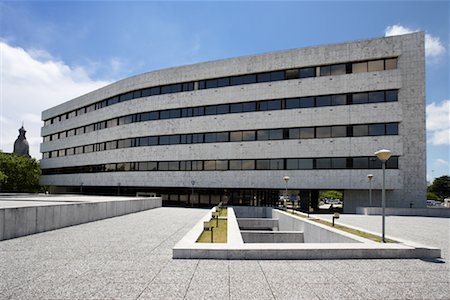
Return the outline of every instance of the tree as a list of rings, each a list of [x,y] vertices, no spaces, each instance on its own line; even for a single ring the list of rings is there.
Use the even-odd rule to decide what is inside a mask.
[[[427,194],[427,200],[439,200],[439,197],[437,195],[432,192],[428,191]]]
[[[339,191],[333,190],[327,190],[329,191],[324,191],[320,193],[319,198],[320,199],[326,199],[324,198],[331,199],[337,199],[342,200],[343,196],[343,193]]]
[[[0,182],[2,187],[2,191],[11,192],[37,192],[40,190],[39,181],[41,173],[38,161],[34,159],[30,159],[25,157],[13,154],[5,153],[0,152]]]
[[[435,178],[432,184],[429,188],[429,191],[433,193],[441,200],[450,197],[450,177],[448,176],[440,176],[442,177]]]

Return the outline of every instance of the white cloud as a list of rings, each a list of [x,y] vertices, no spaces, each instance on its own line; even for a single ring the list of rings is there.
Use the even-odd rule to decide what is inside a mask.
[[[435,145],[439,145],[450,144],[450,100],[445,100],[440,103],[434,102],[426,106],[426,117],[427,121],[426,126],[428,133],[428,143]]]
[[[18,137],[18,130],[23,120],[27,133],[27,139],[30,144],[30,154],[36,158],[40,158],[39,145],[42,140],[40,136],[40,129],[42,124],[40,115],[42,111],[56,105],[101,87],[110,82],[91,80],[84,67],[71,67],[61,61],[55,59],[46,51],[33,49],[29,50],[18,47],[13,47],[5,42],[0,42],[1,60],[1,70],[2,88],[0,92],[0,149],[6,152],[12,152],[14,140]]]
[[[437,159],[436,159],[434,163],[436,164],[434,165],[443,166],[448,166],[449,164],[450,163],[446,160],[439,158]]]
[[[425,53],[427,57],[431,58],[435,58],[440,56],[445,53],[446,50],[439,37],[432,36],[431,34],[425,33]],[[401,35],[420,31],[420,30],[408,28],[401,25],[393,25],[385,28],[385,36],[390,36]]]

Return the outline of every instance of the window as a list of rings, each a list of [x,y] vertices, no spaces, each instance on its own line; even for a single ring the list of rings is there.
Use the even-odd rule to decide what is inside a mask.
[[[75,129],[70,129],[72,130],[68,130],[67,133],[67,137],[74,136],[75,134]]]
[[[347,135],[347,126],[333,126],[331,127],[332,133],[332,137],[346,137]]]
[[[332,158],[331,161],[331,168],[336,169],[346,169],[347,167],[347,159],[345,158]]]
[[[386,168],[391,169],[398,169],[398,157],[391,157],[386,163]]]
[[[316,130],[316,138],[327,138],[331,137],[331,127],[317,127]]]
[[[390,90],[385,92],[386,96],[385,101],[388,102],[398,101],[398,90]]]
[[[316,169],[331,169],[331,159],[329,158],[317,158],[316,161]]]
[[[181,116],[181,110],[179,109],[171,109],[173,110],[169,110],[170,119],[171,118],[180,118]]]
[[[368,64],[368,70],[369,72],[380,71],[384,70],[384,60],[377,60],[373,61],[369,61]]]
[[[358,73],[367,72],[368,68],[367,66],[367,62],[361,62],[359,63],[353,63],[352,66],[352,73]]]
[[[159,113],[157,112],[149,112],[147,113],[142,113],[141,116],[141,122],[153,120],[158,120],[159,116]]]
[[[228,132],[218,132],[220,133],[216,133],[216,141],[219,142],[227,142],[229,141]]]
[[[203,116],[204,114],[204,107],[195,107],[197,108],[193,108],[193,116]]]
[[[259,170],[269,170],[270,168],[270,160],[266,159],[268,160],[256,160],[256,169]]]
[[[209,161],[205,161],[204,164],[204,170],[215,170],[216,166],[216,162],[215,160],[211,160]]]
[[[127,148],[131,147],[131,139],[122,139],[124,140],[119,140],[118,143],[118,148]]]
[[[339,75],[346,74],[346,65],[344,64],[339,64],[335,65],[332,65],[330,68],[330,75]]]
[[[368,169],[369,165],[369,159],[366,157],[354,157],[352,160],[352,168],[355,169]]]
[[[242,132],[240,131],[236,131],[238,132],[230,132],[230,141],[233,142],[237,142],[242,141]]]
[[[159,145],[168,145],[169,143],[169,136],[160,136],[159,139]]]
[[[300,99],[298,98],[294,98],[292,99],[286,99],[285,106],[286,109],[300,108]]]
[[[368,136],[368,125],[353,125],[353,136],[355,137],[364,136]]]
[[[183,91],[182,90],[182,84],[172,84],[171,87],[171,93],[175,93]]]
[[[313,127],[308,127],[310,128],[305,127],[307,128],[300,128],[300,138],[303,139],[310,139],[315,137],[315,131]]]
[[[258,130],[257,133],[257,140],[269,140],[269,130]]]
[[[385,97],[384,92],[385,91],[380,91],[376,92],[369,92],[368,95],[368,99],[369,103],[373,103],[384,102]]]
[[[261,74],[257,74],[257,81],[260,82],[267,82],[271,81],[271,78],[270,73],[259,73]]]
[[[299,139],[300,137],[300,129],[298,128],[292,128],[288,130],[288,138],[291,139]]]
[[[271,100],[269,101],[263,101],[259,103],[259,109],[260,111],[275,110],[280,110],[281,108],[281,100]]]
[[[386,70],[397,69],[397,58],[393,58],[391,59],[386,59],[385,62],[385,68]]]
[[[95,143],[95,147],[94,151],[104,151],[105,149],[105,143],[97,143],[96,145]]]
[[[76,128],[75,132],[77,136],[78,135],[84,134],[84,127],[78,127],[80,128]]]
[[[199,171],[203,170],[203,161],[192,161],[192,168],[193,172],[194,170]]]
[[[215,106],[209,106],[205,108],[205,115],[215,115],[217,112],[217,107]]]
[[[204,135],[204,139],[205,143],[209,143],[216,142],[216,133],[207,133]]]
[[[254,170],[255,168],[255,160],[242,160],[242,169],[245,170]]]
[[[347,103],[347,95],[343,94],[339,95],[333,95],[331,98],[331,104],[334,105],[346,105]]]
[[[179,169],[179,162],[177,161],[170,161],[168,164],[168,169],[171,171],[179,171],[180,167]]]
[[[270,73],[270,79],[271,81],[275,81],[284,80],[285,78],[285,76],[284,71],[275,71]]]
[[[75,153],[75,148],[69,148],[67,149],[66,150],[66,154],[67,156],[74,155]]]
[[[156,95],[160,95],[161,93],[161,88],[159,87],[152,87],[150,90],[150,92],[151,96]]]
[[[216,88],[218,85],[217,79],[208,79],[210,80],[206,80],[206,89],[212,88]]]
[[[191,162],[189,161],[181,161],[180,164],[180,170],[183,171],[190,171],[192,169],[191,164]]]
[[[194,143],[203,143],[204,141],[204,134],[200,133],[198,134],[193,134],[192,141]]]
[[[158,170],[161,171],[168,171],[169,169],[169,164],[168,162],[164,162],[160,161],[159,163],[158,161]]]
[[[385,124],[372,124],[370,125],[369,126],[369,135],[372,136],[376,136],[385,135]]]
[[[308,68],[303,68],[299,70],[299,77],[302,78],[315,77],[316,75],[316,68],[314,67],[310,67]]]
[[[320,69],[320,76],[329,76],[331,73],[331,67],[329,66],[321,66]]]
[[[270,162],[270,169],[273,170],[283,170],[284,168],[284,160],[282,159],[271,159]]]
[[[134,91],[133,94],[133,98],[140,98],[142,95],[142,91],[140,90],[136,91]]]
[[[130,116],[120,117],[119,120],[119,125],[123,125],[127,124],[132,123],[133,119],[132,115],[128,115]]]
[[[233,113],[238,113],[242,112],[242,103],[235,103],[230,105],[230,112]]]
[[[220,105],[216,106],[217,108],[217,109],[216,113],[219,114],[224,114],[229,113],[229,105],[227,104],[223,104],[225,105]]]
[[[398,123],[389,123],[387,124],[386,125],[386,135],[398,135]]]
[[[118,119],[112,119],[107,121],[106,122],[106,127],[109,128],[114,127],[118,125]]]
[[[173,145],[174,144],[180,144],[180,135],[172,135],[170,136],[169,137],[169,144]]]
[[[313,107],[315,106],[314,101],[314,97],[305,97],[300,99],[300,107],[303,108]]]
[[[228,168],[228,161],[226,160],[216,160],[216,170],[227,170]]]
[[[299,70],[297,69],[293,69],[289,70],[286,70],[286,75],[285,75],[287,80],[294,79],[300,78],[299,77]]]
[[[152,137],[148,137],[148,145],[151,146],[158,145],[158,137],[156,136],[150,136]]]
[[[382,164],[380,160],[375,157],[370,157],[369,159],[368,157],[369,163],[369,169],[380,169],[382,168]]]
[[[117,141],[108,141],[110,142],[106,142],[105,148],[106,150],[110,150],[117,149]]]
[[[352,96],[352,103],[355,104],[361,104],[368,103],[368,93],[354,93]]]
[[[283,130],[281,129],[273,129],[269,131],[269,139],[272,140],[279,140],[283,139]]]
[[[66,138],[67,133],[65,132],[67,131],[62,131],[64,132],[60,132],[59,135],[59,139]]]
[[[94,152],[94,145],[88,145],[84,146],[84,153],[87,153]]]
[[[298,169],[302,170],[303,169],[313,169],[313,159],[298,159]]]
[[[94,124],[89,125],[85,126],[85,128],[84,132],[87,133],[93,132],[95,128],[94,129]]]
[[[230,160],[229,163],[229,169],[232,170],[241,170],[242,166],[242,164],[241,160]]]
[[[116,97],[111,98],[107,100],[107,104],[108,106],[111,105],[115,104],[119,102],[119,97],[116,96]]]
[[[230,80],[227,76],[226,78],[221,78],[217,79],[217,87],[222,87],[229,86],[230,84]]]
[[[242,134],[242,140],[245,141],[252,141],[256,140],[256,132],[254,131],[243,131]]]
[[[286,169],[289,170],[297,170],[298,168],[298,159],[286,159]]]
[[[245,112],[251,112],[256,111],[256,102],[247,102],[242,104],[242,111]]]
[[[326,106],[330,106],[331,104],[331,96],[318,96],[320,97],[316,97],[316,106],[319,107]]]
[[[83,152],[83,146],[78,146],[80,147],[75,147],[75,154],[82,154]]]
[[[191,117],[193,116],[193,112],[192,108],[183,108],[182,111],[182,117]]]
[[[147,97],[151,95],[150,90],[150,88],[146,88],[148,89],[143,89],[141,93],[142,98],[143,97]]]
[[[66,152],[65,149],[61,149],[63,150],[58,150],[58,157],[62,157],[65,156]]]

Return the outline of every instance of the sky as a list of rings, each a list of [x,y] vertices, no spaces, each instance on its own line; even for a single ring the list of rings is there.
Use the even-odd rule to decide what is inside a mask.
[[[449,1],[363,1],[353,2],[333,1],[329,2],[317,1],[312,2],[300,1],[277,2],[237,1],[229,2],[207,1],[192,2],[188,1],[136,1],[74,1],[45,2],[41,1],[0,1],[0,150],[11,153],[20,125],[24,122],[32,156],[40,160],[39,146],[42,141],[40,134],[42,111],[113,82],[130,76],[164,68],[245,55],[251,55],[281,50],[328,44],[421,31],[426,32],[427,168],[427,180],[449,174],[450,116],[449,73]]]

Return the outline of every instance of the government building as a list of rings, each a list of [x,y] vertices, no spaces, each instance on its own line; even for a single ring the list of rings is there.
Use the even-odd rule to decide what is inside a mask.
[[[154,193],[162,196],[164,205],[209,206],[223,201],[235,205],[274,205],[287,188],[283,177],[288,175],[287,189],[290,196],[300,200],[300,206],[317,208],[319,192],[332,189],[344,192],[344,212],[354,212],[358,206],[369,206],[369,187],[373,190],[373,205],[380,205],[382,173],[380,161],[373,154],[380,149],[391,149],[392,157],[386,162],[387,207],[425,207],[426,191],[425,80],[424,32],[290,50],[202,63],[154,71],[124,79],[46,110],[42,114],[43,122],[41,151],[43,155],[41,184],[50,186],[51,193],[119,194]],[[374,174],[370,183],[367,174]]]

